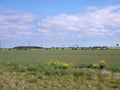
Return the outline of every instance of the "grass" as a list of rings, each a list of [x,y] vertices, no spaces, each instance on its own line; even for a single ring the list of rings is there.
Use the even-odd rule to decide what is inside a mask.
[[[82,64],[88,64],[99,61],[100,60],[106,60],[107,62],[108,63],[112,65],[119,66],[120,60],[120,50],[20,50],[14,51],[16,50],[11,50],[9,51],[0,51],[0,60],[5,61],[10,61],[18,63],[22,63],[24,64],[29,62],[30,63],[36,63],[50,59],[58,60],[62,61],[71,62]]]
[[[9,65],[5,65],[7,66],[1,65],[0,72],[0,89],[3,90],[61,90],[59,89],[66,90],[119,90],[120,88],[119,84],[120,82],[120,72],[113,72],[110,70],[101,69],[83,68],[72,68],[64,69],[54,68],[50,68],[42,64],[40,65],[35,65],[37,64],[31,65],[20,65],[13,64]]]
[[[120,50],[20,50],[18,51],[13,50],[9,51],[0,51],[0,90],[62,90],[112,90],[120,90],[120,85],[119,87],[120,81]],[[64,64],[71,63],[71,62],[75,65],[67,68],[56,68],[56,64],[52,64],[51,66],[45,64],[46,60],[50,60],[49,59],[59,60],[56,62],[67,62]],[[107,64],[109,64],[105,69],[93,68],[88,67],[90,64],[95,63],[103,59],[106,60]],[[62,67],[63,67],[64,63],[61,63]]]

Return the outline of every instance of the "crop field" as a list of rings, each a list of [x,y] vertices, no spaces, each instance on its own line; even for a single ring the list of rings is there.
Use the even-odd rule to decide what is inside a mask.
[[[34,63],[43,62],[50,59],[58,60],[62,61],[71,62],[79,64],[88,64],[99,61],[100,60],[106,60],[108,64],[114,65],[115,66],[119,66],[120,64],[120,50],[10,50],[8,51],[0,51],[0,60],[4,61],[2,62],[10,61],[18,63],[25,63],[23,64],[28,63]]]
[[[42,49],[42,50],[37,49],[35,50],[1,50],[0,53],[0,90],[62,90],[111,90],[120,90],[120,50],[46,50]]]

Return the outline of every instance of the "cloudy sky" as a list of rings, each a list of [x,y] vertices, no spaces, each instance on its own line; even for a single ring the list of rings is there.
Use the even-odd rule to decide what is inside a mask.
[[[59,46],[72,46],[77,45],[81,47],[84,46],[115,46],[118,42],[120,45],[120,0],[0,0],[0,47],[10,47],[28,45],[33,45],[46,47]]]

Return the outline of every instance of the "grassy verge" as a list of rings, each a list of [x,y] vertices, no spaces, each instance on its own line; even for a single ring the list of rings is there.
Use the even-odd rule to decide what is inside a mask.
[[[55,68],[57,67],[52,64],[52,66],[49,66],[42,62],[41,63],[33,64],[18,64],[11,62],[6,62],[8,63],[0,64],[0,90],[62,90],[60,89],[65,90],[120,90],[120,85],[119,87],[120,81],[120,67],[116,67],[108,66],[107,67],[103,69],[93,68],[84,67],[80,67],[77,65],[71,66],[73,67],[63,68]]]

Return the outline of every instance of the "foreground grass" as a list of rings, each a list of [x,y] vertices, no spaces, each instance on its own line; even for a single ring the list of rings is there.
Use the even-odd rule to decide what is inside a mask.
[[[42,63],[40,64],[29,64],[25,65],[10,63],[6,63],[8,64],[0,64],[0,90],[62,90],[60,89],[65,90],[120,90],[120,85],[119,87],[120,81],[120,68],[119,68],[115,71],[113,67],[111,69],[110,67],[107,69],[99,69],[85,68],[73,67],[65,69],[56,68],[52,67],[44,66],[46,65]]]

